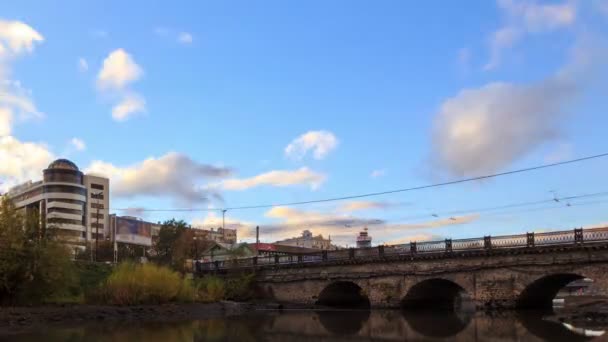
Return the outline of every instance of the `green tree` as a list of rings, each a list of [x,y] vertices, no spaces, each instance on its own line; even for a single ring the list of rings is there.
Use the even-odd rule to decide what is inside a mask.
[[[16,304],[21,303],[33,303],[50,300],[51,298],[66,295],[67,290],[71,288],[77,280],[68,249],[64,246],[50,237],[35,210],[30,212],[22,210],[16,210],[9,198],[3,196],[0,200],[0,303]]]
[[[188,226],[186,222],[182,220],[171,219],[164,222],[161,226],[158,237],[153,245],[154,256],[154,260],[158,263],[171,266],[174,268],[179,269],[183,268],[183,263],[190,254],[189,252],[188,235]]]

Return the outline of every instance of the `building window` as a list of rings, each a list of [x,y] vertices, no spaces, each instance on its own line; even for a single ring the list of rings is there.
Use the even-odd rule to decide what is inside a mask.
[[[82,210],[71,209],[65,208],[60,208],[54,207],[48,209],[48,213],[54,213],[52,212],[61,213],[73,214],[82,215]]]
[[[91,188],[99,190],[104,190],[104,186],[99,184],[96,184],[92,183],[91,186]]]
[[[91,213],[91,218],[92,218],[96,219],[94,218],[104,219],[104,214],[101,214]]]
[[[104,209],[104,204],[95,203],[91,203],[91,208],[98,209]]]
[[[104,228],[104,224],[102,223],[92,223],[91,226],[93,228],[102,229]]]
[[[84,204],[84,202],[83,201],[67,199],[49,199],[48,201],[49,203],[54,202],[68,203],[73,204]]]
[[[98,193],[98,194],[91,192],[91,198],[94,199],[98,199],[103,200],[104,198],[104,197],[103,193]]]
[[[81,195],[86,196],[86,189],[67,185],[46,185],[44,188],[44,192],[47,193],[64,193],[77,194]]]
[[[44,171],[44,178],[45,182],[58,182],[71,183],[82,184],[83,182],[82,174],[78,171],[55,169],[48,169]]]
[[[82,221],[80,220],[76,220],[61,218],[48,218],[47,220],[49,225],[56,224],[67,224],[82,225]]]

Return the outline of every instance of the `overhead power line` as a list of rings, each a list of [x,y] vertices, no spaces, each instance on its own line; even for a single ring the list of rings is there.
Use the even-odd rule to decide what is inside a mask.
[[[232,207],[224,208],[227,210],[235,210],[252,209],[267,208],[279,206],[291,206],[318,203],[338,201],[378,196],[396,193],[407,192],[425,189],[445,186],[493,178],[532,171],[570,164],[606,157],[608,156],[608,153],[604,153],[595,155],[554,163],[547,164],[531,167],[480,176],[473,177],[445,182],[392,190],[362,194],[347,196],[323,199],[275,204],[270,204]]]
[[[444,182],[391,190],[338,197],[329,198],[304,201],[290,202],[271,204],[251,205],[228,207],[218,209],[212,208],[192,209],[194,208],[172,209],[146,209],[124,208],[118,208],[112,209],[119,211],[134,210],[148,212],[186,212],[221,211],[225,210],[230,211],[238,210],[270,208],[280,206],[292,206],[348,200],[379,196],[397,193],[408,192],[426,189],[458,184],[505,176],[561,166],[600,158],[607,157],[608,153],[603,153],[569,160],[519,169],[479,176],[460,179]]]

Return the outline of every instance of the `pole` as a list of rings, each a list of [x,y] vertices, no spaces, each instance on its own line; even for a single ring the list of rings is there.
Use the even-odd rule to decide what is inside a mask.
[[[118,258],[117,244],[116,235],[116,216],[113,216],[113,257],[114,264],[117,264]]]
[[[227,210],[225,209],[223,210],[222,211],[222,228],[224,231],[225,227],[225,214]]]
[[[259,253],[259,226],[256,226],[256,257]]]
[[[99,201],[100,195],[103,193],[99,192],[101,193],[94,194],[96,199],[97,199],[97,212],[96,221],[97,221],[95,230],[96,234],[95,239],[95,262],[99,261],[98,260],[98,250],[99,230],[99,215],[100,205]]]

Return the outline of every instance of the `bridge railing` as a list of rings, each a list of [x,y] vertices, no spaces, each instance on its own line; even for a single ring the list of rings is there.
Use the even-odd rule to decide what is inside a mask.
[[[468,239],[463,239],[453,240],[452,243],[452,248],[454,251],[465,250],[477,250],[484,249],[485,247],[484,242],[484,238],[472,238]]]
[[[591,229],[583,229],[582,233],[583,241],[584,242],[591,242],[604,241],[608,240],[608,228],[593,228]]]
[[[608,243],[608,227],[588,229],[577,229],[565,231],[559,231],[500,236],[488,236],[476,238],[436,241],[414,242],[396,245],[384,245],[373,247],[357,249],[353,248],[330,251],[321,251],[317,253],[302,255],[274,255],[232,260],[227,260],[204,263],[198,263],[197,270],[201,273],[231,268],[244,268],[261,267],[269,265],[276,265],[333,262],[345,260],[355,260],[376,259],[390,257],[412,256],[420,254],[447,253],[463,251],[485,250],[519,248],[533,248],[537,246],[549,246],[562,245],[566,246],[576,244],[604,242]]]
[[[490,237],[491,244],[490,245],[491,248],[512,248],[527,247],[527,238],[526,234],[521,234],[519,235],[514,235]]]

